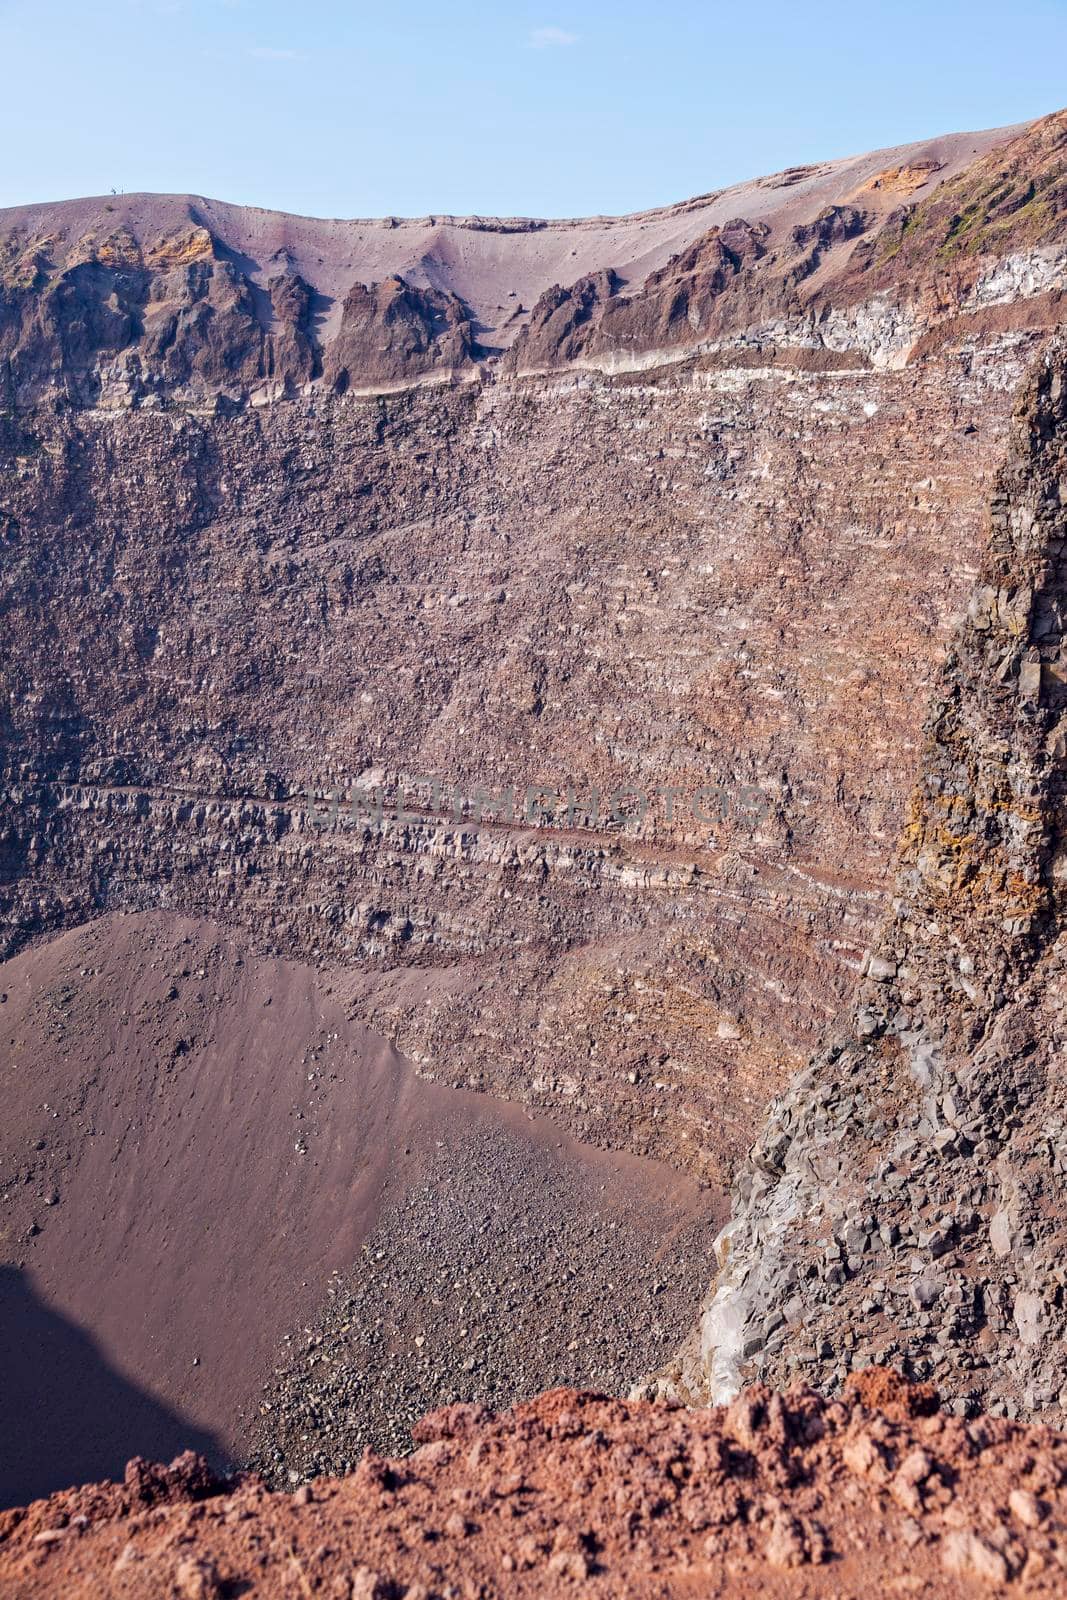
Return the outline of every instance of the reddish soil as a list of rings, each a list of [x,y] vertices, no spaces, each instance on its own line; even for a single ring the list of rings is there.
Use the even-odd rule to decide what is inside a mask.
[[[254,1479],[222,1485],[190,1454],[166,1469],[132,1461],[123,1482],[72,1490],[0,1517],[0,1589],[21,1599],[99,1597],[330,1596],[345,1600],[483,1600],[498,1596],[782,1597],[965,1596],[1001,1591],[1060,1596],[1067,1581],[1067,1436],[1003,1420],[965,1420],[931,1411],[930,1396],[879,1373],[859,1377],[842,1402],[827,1402],[806,1391],[750,1390],[727,1409],[694,1412],[558,1389],[499,1417],[466,1405],[428,1416],[416,1432],[422,1448],[401,1462],[370,1456],[344,1481],[321,1479],[291,1495],[270,1494]]]

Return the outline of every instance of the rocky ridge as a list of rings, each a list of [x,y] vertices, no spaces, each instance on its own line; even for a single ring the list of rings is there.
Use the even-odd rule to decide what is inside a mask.
[[[725,1410],[694,1412],[558,1389],[499,1417],[477,1406],[456,1406],[428,1417],[415,1429],[416,1452],[400,1462],[370,1455],[344,1480],[322,1478],[290,1495],[270,1494],[256,1478],[219,1481],[190,1453],[165,1468],[131,1460],[123,1482],[74,1489],[0,1516],[0,1581],[26,1600],[55,1595],[212,1599],[235,1593],[264,1597],[322,1594],[343,1600],[492,1600],[495,1596],[632,1595],[646,1600],[714,1594],[728,1599],[922,1594],[941,1600],[1006,1591],[1049,1597],[1062,1592],[1067,1553],[1067,1439],[1048,1430],[989,1418],[967,1421],[940,1413],[931,1392],[907,1391],[886,1372],[872,1371],[833,1403],[799,1387],[782,1396],[757,1386]]]
[[[1063,924],[1064,670],[1061,657],[1067,601],[1067,350],[1060,339],[1043,354],[1017,405],[1011,448],[991,499],[989,549],[964,622],[948,653],[926,728],[918,783],[912,798],[891,915],[866,962],[850,1030],[818,1056],[777,1102],[735,1185],[733,1217],[718,1242],[719,1273],[699,1329],[669,1380],[686,1396],[721,1398],[755,1375],[775,1383],[794,1375],[835,1390],[851,1368],[884,1359],[937,1382],[958,1412],[1060,1417],[1067,1408],[1063,1353],[1067,1306],[1065,1271],[1064,971]]]
[[[1015,326],[1055,322],[1063,299],[1067,220],[1067,112],[1040,121],[942,184],[936,163],[920,161],[870,177],[852,196],[783,231],[738,217],[711,231],[650,276],[635,293],[623,294],[613,274],[607,272],[542,296],[504,364],[516,372],[580,363],[612,369],[659,360],[753,349],[807,349],[828,356],[850,352],[877,364],[899,365],[955,317],[980,318],[998,305],[1015,304]],[[902,202],[886,213],[870,203],[888,195]]]
[[[161,404],[213,409],[276,400],[315,389],[385,391],[410,384],[581,367],[634,371],[723,348],[784,346],[899,365],[920,339],[960,313],[974,318],[1009,300],[1018,307],[1015,325],[1046,324],[1064,289],[1066,112],[1025,127],[792,171],[642,217],[567,224],[429,218],[420,232],[421,254],[410,260],[396,220],[339,224],[250,213],[243,224],[219,203],[146,196],[0,213],[0,398],[22,410],[49,398],[119,409]],[[569,230],[576,240],[568,261],[591,256],[592,271],[563,283],[544,283],[540,235]],[[542,286],[532,311],[503,282],[510,275]],[[486,260],[471,239],[494,233]],[[536,240],[513,265],[514,241]],[[406,265],[374,276],[389,257]]]

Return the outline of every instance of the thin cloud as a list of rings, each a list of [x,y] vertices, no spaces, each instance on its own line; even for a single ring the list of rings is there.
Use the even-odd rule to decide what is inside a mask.
[[[536,49],[567,47],[575,45],[578,41],[578,36],[555,26],[546,26],[531,30],[528,41],[530,47]]]
[[[306,59],[302,53],[291,49],[282,49],[267,47],[254,47],[249,50],[249,54],[256,59],[276,61],[298,61]]]

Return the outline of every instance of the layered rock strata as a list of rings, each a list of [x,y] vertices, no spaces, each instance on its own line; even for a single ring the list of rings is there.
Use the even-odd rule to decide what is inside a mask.
[[[459,220],[330,224],[145,196],[26,209],[0,219],[2,766],[0,913],[5,954],[105,911],[174,909],[240,924],[261,950],[359,970],[353,1007],[431,1075],[550,1109],[581,1137],[665,1157],[718,1183],[749,1142],[764,1104],[827,1033],[883,917],[929,686],[978,571],[982,511],[1005,441],[1011,395],[1062,310],[1064,116],[1019,130],[947,140],[782,174],[641,218],[561,224]],[[404,794],[412,820],[382,821],[348,796]],[[474,825],[469,802],[511,790],[515,801]],[[347,797],[336,827],[314,818],[337,789]]]
[[[749,1140],[758,1110],[819,1039],[849,991],[881,916],[929,680],[975,577],[982,504],[1029,339],[1011,337],[896,373],[708,372],[637,386],[622,380],[424,393],[389,401],[321,398],[215,421],[134,412],[117,422],[81,412],[8,421],[5,441],[3,909],[7,950],[105,911],[177,909],[240,923],[263,950],[363,968],[362,1013],[432,1075],[554,1108],[581,1135],[671,1156],[716,1179]],[[500,797],[514,788],[514,815],[452,821],[450,795]],[[358,788],[406,793],[413,820],[400,824],[349,803]],[[649,797],[644,823],[612,824],[607,803],[616,790]],[[556,795],[557,818],[526,807],[530,787]]]

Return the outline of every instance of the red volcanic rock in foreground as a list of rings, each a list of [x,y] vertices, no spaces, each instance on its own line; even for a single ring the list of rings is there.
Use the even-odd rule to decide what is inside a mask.
[[[433,1414],[416,1427],[416,1453],[393,1462],[369,1454],[348,1479],[321,1479],[291,1495],[270,1493],[254,1478],[221,1483],[191,1453],[164,1469],[132,1461],[124,1482],[73,1489],[0,1516],[0,1590],[4,1595],[86,1597],[332,1596],[356,1600],[483,1600],[500,1595],[754,1596],[969,1595],[1007,1589],[1027,1595],[1062,1595],[1067,1578],[1067,1437],[1043,1427],[942,1414],[930,1389],[910,1387],[884,1368],[853,1377],[843,1399],[831,1403],[802,1388],[783,1395],[754,1387],[725,1409],[695,1411],[558,1389],[501,1416],[463,1405]]]

